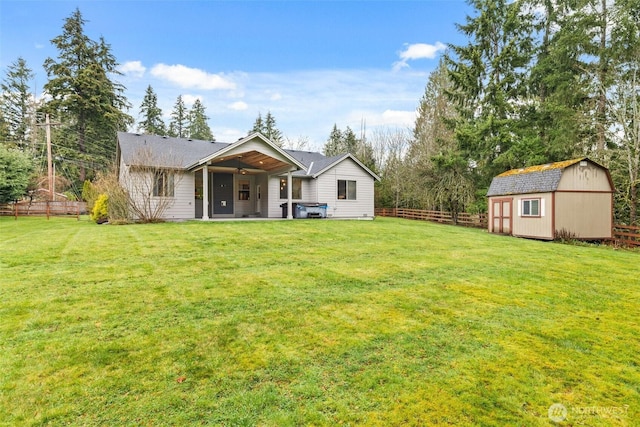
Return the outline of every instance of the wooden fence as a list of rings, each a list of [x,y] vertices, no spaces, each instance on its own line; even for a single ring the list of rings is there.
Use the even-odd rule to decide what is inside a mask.
[[[72,215],[78,218],[82,214],[87,213],[86,202],[70,201],[33,201],[31,202],[25,201],[14,203],[0,205],[0,215],[9,216],[14,216],[16,219],[20,216],[45,216],[48,218],[51,216],[59,216]]]
[[[478,214],[462,213],[458,213],[454,221],[453,215],[449,212],[415,209],[393,208],[377,208],[375,211],[376,216],[384,216],[437,222],[447,224],[453,224],[471,227],[482,228],[487,228],[487,214],[482,213]]]
[[[614,225],[613,234],[616,243],[626,246],[640,246],[640,227],[634,226]]]
[[[487,228],[488,214],[480,214],[458,213],[457,222],[453,221],[451,213],[447,212],[415,209],[391,208],[376,208],[375,211],[376,216],[396,217],[400,218],[431,221],[448,224],[454,224],[472,227],[483,228]],[[636,226],[614,225],[613,232],[613,241],[617,244],[630,247],[640,246],[640,227]]]

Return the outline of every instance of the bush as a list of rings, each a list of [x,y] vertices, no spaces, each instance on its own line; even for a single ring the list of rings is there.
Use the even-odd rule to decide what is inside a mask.
[[[82,193],[82,198],[87,204],[87,208],[89,212],[91,212],[96,201],[99,195],[99,193],[95,186],[89,180],[85,180],[83,184]]]
[[[107,172],[105,173],[99,173],[94,183],[85,181],[82,194],[83,198],[87,203],[87,207],[90,212],[98,211],[98,202],[101,196],[107,196],[107,201],[105,202],[106,210],[103,221],[107,220],[111,223],[119,223],[117,224],[127,223],[129,219],[129,197],[126,191],[119,183],[116,172]]]
[[[33,169],[33,164],[29,157],[20,151],[8,149],[0,145],[0,203],[8,203],[20,199],[26,192]]]
[[[94,205],[90,215],[91,219],[95,221],[96,223],[100,224],[108,221],[108,212],[109,196],[103,193],[99,195]]]

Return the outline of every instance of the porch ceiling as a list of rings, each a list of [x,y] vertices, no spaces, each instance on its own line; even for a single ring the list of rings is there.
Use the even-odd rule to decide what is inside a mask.
[[[286,168],[289,164],[254,150],[252,151],[244,152],[213,159],[210,164],[213,166],[220,163],[228,162],[233,160],[249,166],[254,169],[258,169],[270,172]]]

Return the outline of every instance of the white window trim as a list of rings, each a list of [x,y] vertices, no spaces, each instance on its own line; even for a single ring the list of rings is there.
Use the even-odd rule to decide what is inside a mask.
[[[518,216],[525,218],[536,218],[544,216],[544,202],[543,204],[544,199],[540,197],[534,197],[530,198],[523,198],[519,200],[518,207]],[[529,202],[530,206],[529,209],[531,212],[531,202],[536,201],[538,207],[538,211],[537,215],[527,214],[524,213],[524,206],[525,202]]]

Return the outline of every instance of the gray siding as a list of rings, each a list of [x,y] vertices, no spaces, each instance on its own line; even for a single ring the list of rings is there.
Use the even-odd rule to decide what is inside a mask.
[[[325,172],[317,178],[317,202],[328,204],[327,216],[337,218],[374,218],[374,180],[371,175],[365,171],[351,159],[346,159]],[[342,179],[356,181],[356,200],[339,200],[337,197],[337,182]]]

